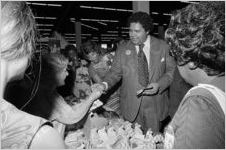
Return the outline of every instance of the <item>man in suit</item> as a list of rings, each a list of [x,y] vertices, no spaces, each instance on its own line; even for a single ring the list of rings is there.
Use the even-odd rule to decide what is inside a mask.
[[[129,32],[130,40],[124,44],[119,46],[116,53],[112,66],[110,70],[107,74],[103,82],[95,86],[101,90],[105,91],[109,89],[115,85],[122,78],[122,82],[120,94],[120,108],[123,118],[133,123],[139,123],[145,133],[150,127],[154,132],[159,132],[159,122],[164,119],[168,114],[168,91],[167,89],[172,82],[175,68],[176,65],[173,58],[169,54],[169,47],[164,41],[149,35],[150,32],[153,28],[152,20],[150,16],[146,13],[142,12],[137,12],[132,15],[128,20],[129,26]],[[141,96],[137,96],[137,91],[145,88],[150,88],[149,90],[145,90]],[[138,52],[143,52],[143,57],[142,55]]]

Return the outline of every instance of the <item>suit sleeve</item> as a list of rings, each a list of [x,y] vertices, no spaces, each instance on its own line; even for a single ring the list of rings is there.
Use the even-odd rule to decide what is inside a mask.
[[[174,59],[173,57],[169,55],[169,46],[164,42],[165,43],[162,42],[163,45],[164,43],[165,58],[165,72],[163,76],[158,80],[158,83],[160,87],[159,92],[162,93],[165,89],[169,87],[169,86],[172,82],[173,81],[174,73],[176,68],[176,64]]]
[[[117,83],[121,79],[122,75],[122,71],[121,56],[123,49],[121,46],[116,50],[116,53],[114,57],[112,65],[109,71],[106,75],[103,81],[104,83],[105,81],[108,85],[108,89],[109,89]]]

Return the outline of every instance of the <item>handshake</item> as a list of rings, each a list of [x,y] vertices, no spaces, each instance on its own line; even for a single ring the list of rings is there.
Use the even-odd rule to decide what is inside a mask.
[[[104,93],[105,92],[107,88],[105,84],[103,83],[96,83],[92,85],[91,88],[92,92],[99,91],[100,93]]]
[[[105,94],[105,92],[107,88],[105,84],[103,83],[96,83],[91,86],[92,94],[90,95],[95,95],[95,99],[98,99],[104,92]]]

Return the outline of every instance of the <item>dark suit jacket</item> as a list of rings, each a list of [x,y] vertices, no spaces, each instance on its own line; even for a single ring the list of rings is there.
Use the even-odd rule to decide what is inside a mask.
[[[117,49],[115,57],[112,66],[110,70],[105,77],[104,82],[107,82],[110,89],[116,83],[122,78],[122,82],[120,96],[120,104],[121,112],[124,118],[132,122],[135,118],[138,112],[141,101],[141,99],[136,96],[137,91],[143,88],[138,82],[137,63],[137,54],[135,46],[131,41],[129,41],[122,45]],[[159,94],[152,96],[145,96],[144,98],[150,99],[150,101],[155,102],[157,112],[156,112],[160,120],[164,118],[168,112],[168,91],[166,90],[172,81],[175,68],[176,65],[174,60],[169,54],[169,47],[164,41],[151,36],[150,51],[150,55],[149,78],[149,83],[157,82],[160,86]]]

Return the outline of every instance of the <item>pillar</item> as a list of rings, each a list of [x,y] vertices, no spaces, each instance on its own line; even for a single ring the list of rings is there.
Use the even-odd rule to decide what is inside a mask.
[[[149,5],[149,1],[134,1],[132,2],[133,4],[133,11],[135,12],[140,11],[145,12],[149,14],[150,14],[150,10],[149,12],[150,8]]]
[[[76,47],[79,53],[82,51],[80,50],[81,44],[81,22],[76,20],[75,24],[75,28],[76,40]]]

